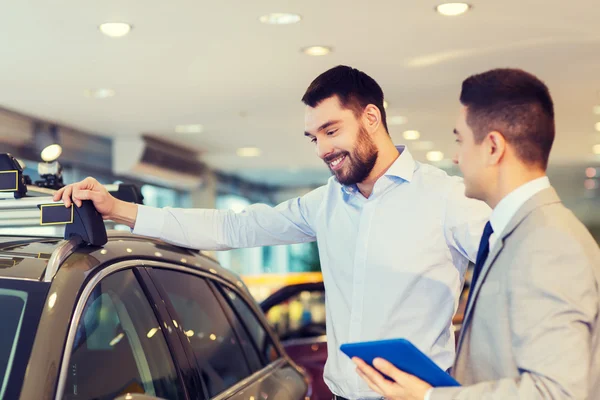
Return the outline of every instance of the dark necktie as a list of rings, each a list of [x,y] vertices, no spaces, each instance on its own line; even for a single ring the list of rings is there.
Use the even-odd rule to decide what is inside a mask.
[[[477,280],[486,261],[490,250],[489,246],[489,242],[490,236],[494,232],[489,221],[485,226],[479,247],[476,262],[474,268],[469,290],[469,294],[467,302],[467,307],[470,302]]]

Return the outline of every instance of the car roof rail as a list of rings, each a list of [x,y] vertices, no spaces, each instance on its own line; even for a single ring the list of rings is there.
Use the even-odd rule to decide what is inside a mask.
[[[96,246],[103,246],[107,241],[107,235],[102,216],[97,211],[90,200],[82,201],[82,207],[73,206],[66,208],[62,202],[53,201],[54,190],[27,185],[26,179],[23,174],[22,166],[10,153],[0,153],[0,198],[0,210],[4,219],[9,219],[18,210],[39,210],[39,225],[65,225],[64,239],[72,243]]]

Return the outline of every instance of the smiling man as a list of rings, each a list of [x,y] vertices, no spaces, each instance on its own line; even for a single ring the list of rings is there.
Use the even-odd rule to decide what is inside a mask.
[[[326,185],[274,207],[260,204],[251,205],[241,213],[225,210],[153,208],[126,203],[114,198],[91,177],[57,192],[56,199],[62,198],[66,205],[90,199],[105,218],[129,225],[135,233],[196,249],[213,250],[309,242],[317,240],[326,292],[328,359],[325,369],[325,380],[336,398],[380,398],[357,376],[353,363],[338,349],[341,343],[401,337],[408,338],[445,369],[451,366],[454,356],[455,341],[451,326],[469,259],[474,262],[483,227],[491,211],[483,202],[465,198],[463,181],[432,166],[416,162],[406,147],[394,145],[387,130],[382,89],[370,76],[352,67],[338,66],[323,73],[312,82],[302,99],[305,105],[305,134],[314,145],[317,155],[326,163],[333,175]]]

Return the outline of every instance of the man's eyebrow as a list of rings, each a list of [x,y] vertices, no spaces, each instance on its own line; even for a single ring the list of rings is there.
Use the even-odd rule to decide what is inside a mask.
[[[317,130],[317,132],[321,131],[326,129],[332,125],[336,124],[341,122],[341,120],[330,120],[321,125]],[[310,133],[305,131],[304,134],[305,136],[310,137],[314,137],[314,135]]]

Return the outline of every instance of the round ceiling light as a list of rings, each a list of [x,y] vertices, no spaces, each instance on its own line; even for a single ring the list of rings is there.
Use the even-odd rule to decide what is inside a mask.
[[[419,142],[414,142],[411,147],[413,149],[417,151],[427,151],[431,150],[435,147],[434,142],[430,141],[417,141]]]
[[[111,89],[106,88],[103,88],[99,89],[89,89],[85,91],[85,95],[88,97],[99,99],[103,99],[112,97],[115,95],[115,91]]]
[[[297,14],[291,13],[270,13],[260,17],[259,21],[264,24],[279,25],[284,25],[293,24],[297,23],[301,21],[301,16]]]
[[[261,152],[262,151],[258,148],[254,147],[248,147],[244,148],[239,148],[237,151],[237,155],[240,157],[256,157],[260,156]]]
[[[203,126],[199,124],[190,124],[188,125],[177,125],[175,128],[175,132],[178,133],[199,133],[203,132]]]
[[[404,139],[409,140],[418,140],[420,137],[420,132],[415,130],[408,130],[403,133],[403,135]]]
[[[130,32],[132,28],[130,24],[119,22],[107,22],[109,23],[104,23],[99,26],[100,31],[107,36],[115,38],[126,36]]]
[[[328,54],[333,50],[329,47],[325,46],[311,46],[303,49],[302,50],[306,55],[313,56],[323,56]]]
[[[436,11],[441,14],[445,16],[457,16],[465,13],[471,8],[470,4],[458,2],[456,3],[445,3],[441,4],[436,7]]]
[[[431,162],[438,162],[443,160],[444,156],[444,155],[442,152],[438,151],[431,151],[426,154],[426,156],[427,160]]]
[[[387,118],[387,124],[390,125],[402,125],[406,123],[407,123],[407,118],[404,116],[391,116]]]

